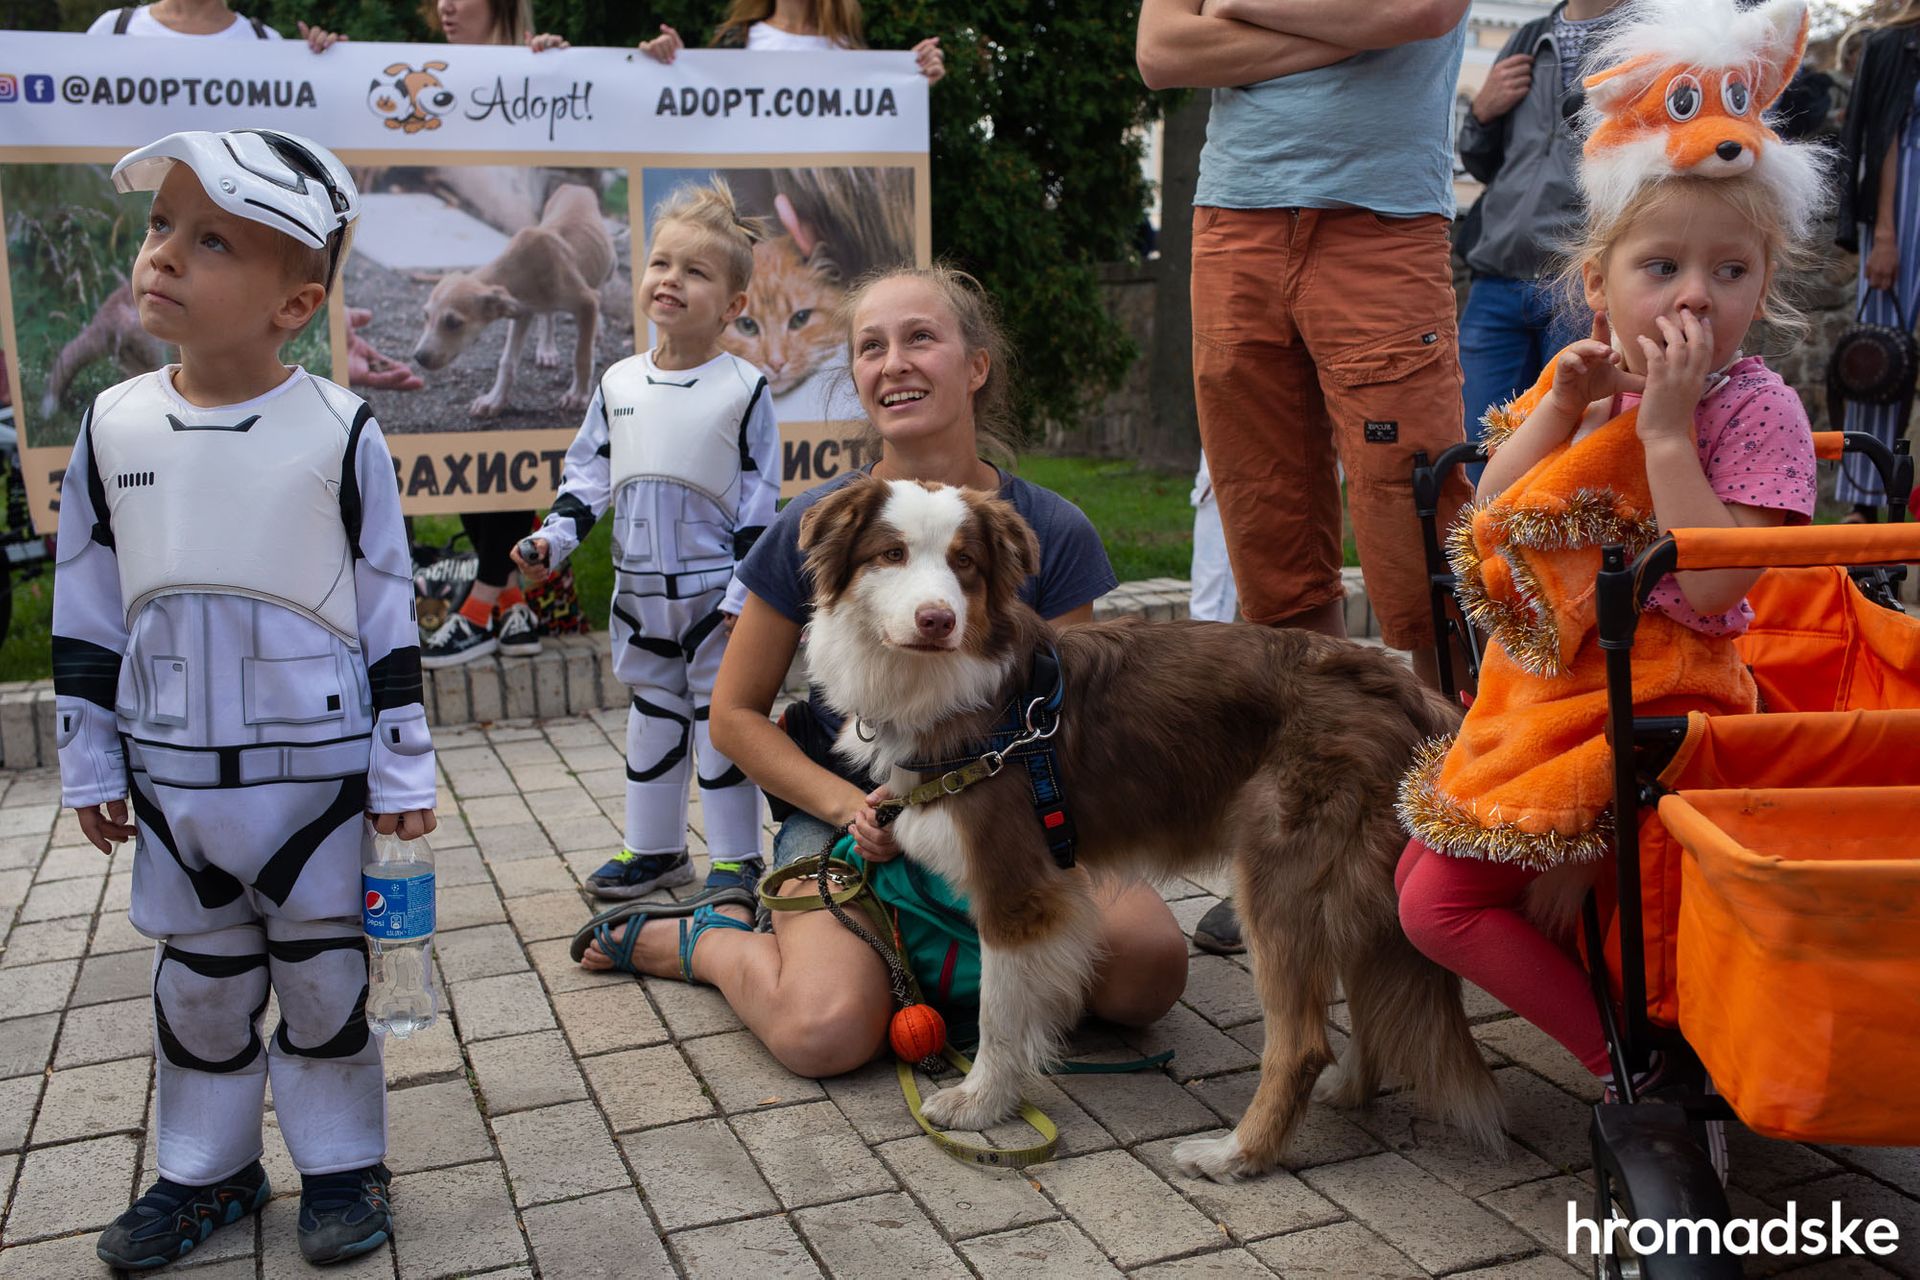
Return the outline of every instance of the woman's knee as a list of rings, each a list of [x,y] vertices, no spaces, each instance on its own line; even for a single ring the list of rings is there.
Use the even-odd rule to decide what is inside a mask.
[[[765,1040],[769,1050],[784,1067],[802,1077],[817,1079],[839,1075],[858,1069],[874,1057],[886,1032],[889,1011],[868,1006],[867,1002],[823,993],[818,997],[800,1001]]]
[[[1104,1019],[1124,1025],[1145,1026],[1165,1015],[1184,992],[1187,976],[1188,949],[1184,933],[1163,900],[1148,887],[1139,886],[1121,894],[1102,910],[1102,939],[1105,955],[1090,998],[1091,1011]]]

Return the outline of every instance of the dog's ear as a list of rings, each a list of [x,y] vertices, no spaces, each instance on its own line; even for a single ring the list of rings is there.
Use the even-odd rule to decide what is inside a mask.
[[[412,70],[406,62],[392,64],[385,68],[382,74],[389,76],[397,76],[402,75]]]
[[[422,70],[427,71],[438,71],[448,69],[448,64],[442,61],[428,61],[422,64]]]
[[[853,576],[856,546],[870,519],[885,500],[886,482],[863,473],[816,502],[801,518],[798,546],[805,555],[804,568],[813,586],[813,597],[816,607],[833,603],[845,591]]]
[[[480,298],[482,311],[489,320],[504,318],[523,319],[529,315],[529,310],[502,286],[489,286]]]
[[[996,498],[975,499],[975,508],[986,532],[993,559],[989,589],[997,604],[1010,602],[1029,578],[1039,571],[1040,549],[1032,528],[1011,504]]]

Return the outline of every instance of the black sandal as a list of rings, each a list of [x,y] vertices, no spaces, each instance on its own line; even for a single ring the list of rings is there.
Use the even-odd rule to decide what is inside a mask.
[[[622,903],[594,917],[575,934],[570,944],[570,956],[577,963],[582,960],[589,945],[597,941],[619,971],[637,973],[631,962],[632,952],[638,936],[639,926],[629,924],[623,931],[619,927],[624,922],[638,920],[640,924],[653,919],[688,919],[705,907],[736,906],[753,912],[758,906],[758,895],[744,888],[728,887],[697,895],[684,901],[652,902],[637,901]]]

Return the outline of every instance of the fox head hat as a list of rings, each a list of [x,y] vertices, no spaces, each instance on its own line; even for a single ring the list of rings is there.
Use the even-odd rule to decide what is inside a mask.
[[[1587,135],[1578,176],[1591,219],[1602,225],[1618,217],[1644,185],[1672,177],[1724,178],[1751,173],[1774,189],[1797,240],[1806,233],[1824,197],[1820,147],[1783,140],[1761,117],[1791,81],[1808,41],[1809,17],[1805,0],[1772,0],[1743,10],[1732,0],[1636,0],[1621,14],[1587,64],[1598,69],[1585,78]]]

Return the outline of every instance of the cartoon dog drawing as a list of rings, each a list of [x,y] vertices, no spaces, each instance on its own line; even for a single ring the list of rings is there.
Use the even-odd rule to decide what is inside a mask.
[[[409,134],[441,128],[442,118],[455,106],[455,95],[443,85],[436,73],[447,69],[447,63],[429,60],[417,71],[405,63],[395,63],[384,69],[382,75],[387,79],[375,79],[370,84],[367,98],[368,108],[384,120],[386,128],[404,131]]]
[[[492,322],[506,317],[511,324],[492,388],[471,402],[469,412],[474,417],[495,417],[504,409],[529,326],[540,325],[535,361],[542,367],[556,367],[560,360],[552,338],[553,312],[567,312],[576,320],[577,340],[572,381],[558,407],[569,412],[585,409],[593,383],[593,347],[599,319],[599,289],[611,276],[615,263],[615,249],[602,219],[596,191],[571,182],[557,187],[547,200],[539,223],[515,233],[497,259],[476,271],[450,273],[435,285],[426,304],[425,326],[416,344],[414,359],[423,369],[437,370],[449,364]]]

